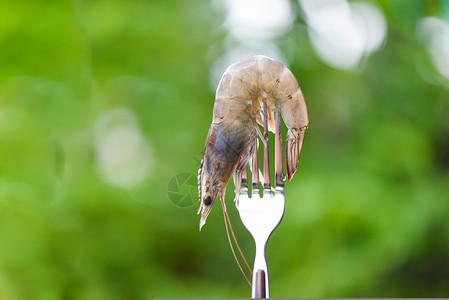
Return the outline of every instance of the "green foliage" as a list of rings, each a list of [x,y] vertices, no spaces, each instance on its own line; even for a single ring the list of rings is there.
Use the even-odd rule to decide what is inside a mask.
[[[223,43],[223,34],[218,28],[223,17],[206,1],[117,1],[4,1],[0,3],[0,299],[151,299],[157,297],[247,297],[251,292],[234,262],[227,240],[218,201],[202,232],[198,231],[199,220],[196,203],[183,208],[172,203],[167,192],[169,181],[179,173],[196,173],[212,115],[214,95],[209,83],[211,65],[225,49],[211,49]],[[380,1],[388,24],[388,38],[383,48],[366,59],[361,68],[355,71],[338,71],[321,64],[308,39],[299,11],[294,28],[277,42],[291,58],[291,69],[297,76],[308,103],[310,123],[300,160],[299,172],[286,186],[286,212],[268,247],[271,292],[274,297],[448,297],[449,263],[449,89],[443,84],[437,84],[422,74],[436,73],[425,47],[415,36],[415,27],[418,19],[427,15],[445,16],[439,1]],[[126,125],[138,131],[144,143],[146,171],[135,184],[123,183],[121,177],[106,178],[101,163],[101,119],[111,110],[119,115],[110,126],[118,130]],[[232,189],[230,185],[227,200],[236,233],[250,261],[254,250],[251,237],[242,226],[232,202]],[[111,176],[124,172],[119,166]],[[119,150],[106,148],[112,156]]]

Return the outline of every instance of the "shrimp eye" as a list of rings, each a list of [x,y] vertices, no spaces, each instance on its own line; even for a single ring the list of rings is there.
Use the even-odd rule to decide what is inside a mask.
[[[203,199],[203,201],[204,205],[208,206],[209,205],[212,203],[212,198],[209,196],[207,196],[207,197]]]

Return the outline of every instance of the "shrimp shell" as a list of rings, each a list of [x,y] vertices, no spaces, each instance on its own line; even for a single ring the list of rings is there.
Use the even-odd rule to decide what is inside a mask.
[[[200,228],[204,225],[217,196],[220,196],[223,206],[226,186],[234,173],[239,172],[246,166],[251,156],[257,136],[260,132],[257,123],[262,124],[262,108],[264,99],[267,99],[268,114],[267,112],[269,130],[274,132],[274,112],[278,109],[288,130],[286,141],[286,166],[287,176],[290,181],[296,171],[304,137],[304,133],[309,124],[307,105],[298,83],[292,72],[281,63],[273,59],[260,55],[256,55],[241,60],[233,64],[225,71],[217,88],[212,123],[208,135],[198,176],[200,205],[198,211],[201,215]],[[236,193],[239,186],[236,182]]]

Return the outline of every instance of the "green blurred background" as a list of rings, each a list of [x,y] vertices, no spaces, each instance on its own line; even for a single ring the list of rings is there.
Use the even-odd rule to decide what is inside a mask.
[[[216,83],[226,64],[250,54],[266,54],[282,60],[297,77],[308,103],[310,120],[297,174],[286,186],[286,209],[283,221],[270,240],[267,253],[272,297],[449,297],[449,1],[315,1],[264,1],[246,10],[234,1],[124,1],[72,1],[0,1],[0,299],[151,299],[157,297],[250,297],[250,289],[235,263],[227,241],[221,209],[217,203],[200,233],[194,178],[211,120]],[[236,234],[249,261],[253,260],[254,242],[241,224],[232,201],[233,186],[228,186],[227,201]],[[334,3],[346,12],[351,3],[352,19],[339,12],[326,19],[326,9]],[[370,49],[353,46],[365,36],[377,36]],[[274,30],[241,23],[246,19],[273,25]],[[365,11],[355,24],[343,22],[356,19],[356,12]],[[320,38],[331,44],[319,49]],[[321,8],[326,23],[318,23]],[[264,13],[262,3],[273,5]]]

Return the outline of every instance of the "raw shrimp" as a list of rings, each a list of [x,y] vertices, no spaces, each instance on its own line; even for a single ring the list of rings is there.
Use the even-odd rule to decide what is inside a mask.
[[[266,98],[268,110],[268,126],[270,131],[274,132],[274,112],[278,109],[288,130],[286,141],[286,166],[287,176],[290,181],[296,171],[305,131],[309,122],[306,102],[295,77],[288,68],[281,63],[265,56],[255,55],[239,61],[233,64],[225,71],[217,88],[212,123],[208,134],[200,168],[198,174],[200,206],[197,214],[201,212],[200,229],[204,225],[214,203],[219,195],[225,213],[224,199],[226,187],[232,175],[240,173],[246,166],[254,150],[255,141],[260,131],[257,123],[262,124],[261,109]],[[241,182],[236,182],[236,198]]]

